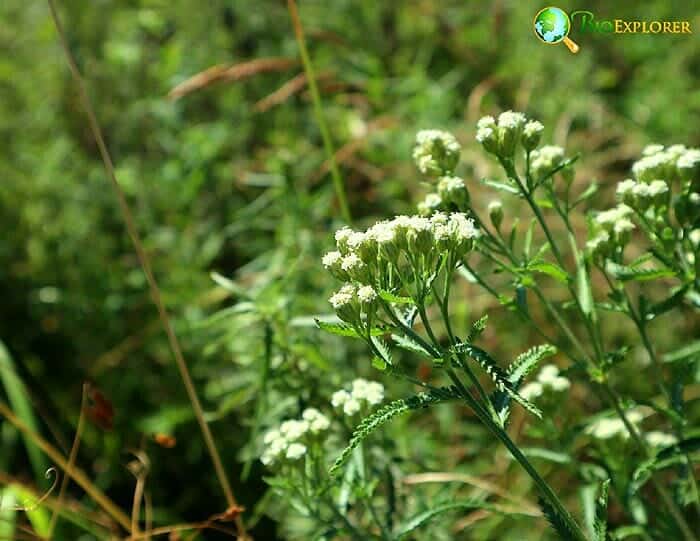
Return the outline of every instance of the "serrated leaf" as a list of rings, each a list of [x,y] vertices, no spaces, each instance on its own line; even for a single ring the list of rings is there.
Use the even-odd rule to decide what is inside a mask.
[[[414,304],[413,300],[409,297],[400,296],[385,290],[380,290],[376,293],[380,296],[379,297],[388,302],[396,304]]]
[[[336,460],[329,472],[332,477],[346,464],[352,452],[356,448],[376,430],[399,415],[415,409],[425,408],[438,403],[462,398],[456,386],[435,389],[404,399],[396,400],[384,406],[361,421],[354,431],[349,443]]]
[[[433,358],[431,354],[421,345],[415,341],[411,338],[407,336],[392,334],[392,340],[395,344],[397,346],[405,350],[410,351],[429,358]]]
[[[681,305],[682,304],[689,286],[688,283],[664,300],[654,304],[645,310],[644,316],[647,321],[650,321],[663,314]]]
[[[335,335],[347,337],[364,338],[351,326],[343,322],[331,322],[325,321],[315,318],[315,323],[320,329]],[[376,328],[371,329],[371,336],[380,336],[389,332],[388,329],[374,327]]]
[[[506,393],[515,401],[528,411],[541,419],[542,413],[538,408],[520,395],[508,378],[507,374],[486,351],[467,343],[460,343],[452,348],[454,352],[467,355],[478,363],[492,379],[498,390]]]
[[[433,507],[414,516],[405,524],[397,529],[395,540],[405,539],[410,534],[423,525],[434,518],[446,512],[461,509],[484,509],[493,512],[505,512],[497,507],[489,504],[479,499],[469,499],[471,500],[453,501],[448,501],[440,503]],[[508,514],[515,513],[509,509]]]
[[[513,385],[517,389],[524,379],[537,365],[541,360],[557,353],[557,348],[549,344],[544,344],[533,347],[519,355],[511,364],[507,370],[508,378]]]
[[[381,359],[384,361],[386,365],[391,366],[393,365],[393,358],[390,350],[388,346],[384,340],[380,338],[376,337],[371,337],[372,342],[381,355]]]
[[[488,315],[484,315],[473,323],[471,327],[470,331],[468,335],[467,342],[470,343],[474,342],[483,332],[486,328],[488,320]]]
[[[576,541],[574,534],[569,529],[565,521],[547,501],[540,497],[538,501],[540,507],[547,520],[558,534],[562,541]]]
[[[601,483],[600,493],[596,501],[596,512],[594,526],[596,541],[607,541],[607,518],[608,496],[610,481],[609,479]]]
[[[606,269],[612,276],[621,281],[649,281],[661,278],[671,277],[675,276],[675,272],[671,269],[665,268],[641,268],[622,265],[609,261],[606,264]]]
[[[532,271],[543,273],[553,278],[561,283],[566,284],[570,281],[571,278],[567,272],[556,264],[549,262],[541,262],[528,265],[528,269]]]

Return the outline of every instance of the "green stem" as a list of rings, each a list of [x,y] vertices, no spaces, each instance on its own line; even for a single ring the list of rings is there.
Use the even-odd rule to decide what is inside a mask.
[[[288,6],[300,54],[306,75],[309,88],[313,103],[315,116],[320,130],[332,177],[337,198],[343,218],[348,224],[353,223],[347,200],[344,183],[339,171],[335,157],[335,150],[325,118],[321,98],[318,89],[314,71],[307,48],[303,30],[295,0],[288,0]]]

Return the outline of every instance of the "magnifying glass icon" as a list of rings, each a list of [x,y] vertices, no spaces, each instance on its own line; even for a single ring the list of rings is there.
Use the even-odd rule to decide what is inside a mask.
[[[537,37],[546,44],[554,45],[563,42],[570,52],[576,54],[579,50],[579,46],[572,40],[568,37],[571,27],[571,23],[568,14],[558,7],[545,7],[536,14],[534,21],[534,30]]]

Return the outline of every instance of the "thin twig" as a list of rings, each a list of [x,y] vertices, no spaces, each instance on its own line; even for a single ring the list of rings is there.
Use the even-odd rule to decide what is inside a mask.
[[[76,460],[84,425],[85,411],[87,398],[88,384],[84,383],[82,389],[82,393],[81,404],[78,421],[74,438],[70,452],[68,462],[69,468],[73,468]],[[54,530],[58,520],[59,514],[70,477],[66,474],[64,474],[56,503],[57,505],[52,514],[47,536],[48,539],[52,539]]]
[[[99,149],[107,175],[114,189],[127,230],[148,283],[152,299],[156,306],[187,393],[196,417],[222,489],[229,507],[238,505],[227,477],[212,435],[204,416],[203,411],[168,313],[162,300],[160,289],[153,274],[150,260],[144,248],[126,197],[116,177],[114,166],[86,89],[85,84],[70,49],[53,0],[47,0],[56,29],[74,79],[79,91],[82,104],[86,112],[91,130]],[[239,537],[243,539],[248,539],[241,517],[236,517],[235,521]]]
[[[344,183],[339,171],[335,157],[335,151],[325,119],[320,94],[318,89],[313,67],[307,49],[302,25],[299,16],[295,0],[288,0],[287,2],[300,54],[307,78],[314,107],[314,111],[319,127],[330,166],[330,170],[343,219],[349,224],[353,222],[347,200]]]
[[[130,531],[131,526],[129,517],[107,496],[98,488],[91,481],[83,471],[76,467],[70,465],[58,450],[27,426],[13,413],[5,403],[0,402],[0,416],[4,417],[17,429],[28,436],[36,446],[40,448],[66,475],[71,477],[89,496],[126,530]]]

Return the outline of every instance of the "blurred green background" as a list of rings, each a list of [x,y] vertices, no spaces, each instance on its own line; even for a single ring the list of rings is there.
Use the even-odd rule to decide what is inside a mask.
[[[333,284],[320,269],[319,256],[331,246],[331,232],[341,222],[309,94],[299,78],[303,72],[287,8],[282,1],[74,0],[58,2],[71,47],[85,76],[121,182],[134,212],[238,498],[259,520],[253,532],[261,539],[273,539],[278,528],[257,457],[260,428],[301,404],[327,400],[329,390],[358,373],[378,377],[343,342],[321,337],[305,317],[329,311],[325,300]],[[44,2],[0,2],[0,338],[25,388],[40,433],[67,453],[75,431],[83,381],[93,382],[115,406],[114,429],[86,428],[78,461],[92,479],[126,509],[130,505],[135,479],[126,469],[133,449],[144,449],[151,461],[148,483],[156,523],[204,519],[225,508],[210,463],[93,141]],[[582,154],[576,180],[583,186],[595,178],[609,185],[621,179],[646,143],[700,145],[700,43],[697,35],[605,35],[570,33],[582,50],[575,57],[563,46],[545,46],[533,35],[532,18],[545,4],[534,2],[301,0],[299,7],[354,217],[361,225],[411,209],[425,191],[410,160],[410,149],[417,130],[432,127],[452,130],[463,145],[464,178],[481,178],[494,169],[473,140],[476,119],[507,109],[521,110],[546,124],[545,139]],[[600,18],[689,20],[700,29],[700,18],[691,2],[657,0],[643,3],[558,2],[563,9],[590,9]],[[265,57],[290,59],[269,72],[254,66],[236,80],[203,85],[176,99],[167,96],[179,83],[215,65],[233,66]],[[28,485],[49,486],[33,474],[28,454],[15,431],[1,424],[0,469]],[[503,351],[521,351],[528,339],[525,330],[493,345]],[[152,442],[154,432],[175,436],[177,445],[170,450]],[[478,316],[493,302],[476,296],[468,309]],[[235,281],[242,290],[223,287],[211,278],[212,271]],[[262,366],[269,359],[283,367],[271,378],[261,376]],[[471,195],[485,205],[493,194],[475,185]],[[91,503],[74,487],[69,497]],[[612,195],[603,189],[597,203],[603,205]]]

